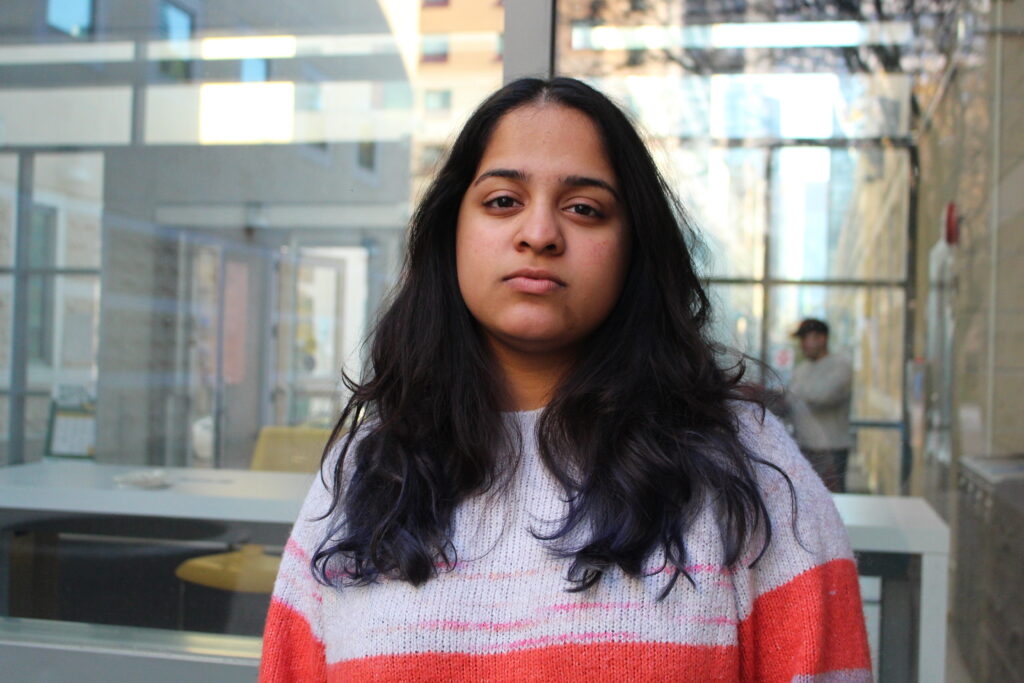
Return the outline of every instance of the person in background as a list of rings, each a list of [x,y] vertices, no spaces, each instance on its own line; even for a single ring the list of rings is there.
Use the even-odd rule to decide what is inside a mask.
[[[804,358],[795,368],[787,393],[790,420],[794,428],[796,441],[804,455],[811,463],[829,489],[834,492],[845,492],[845,480],[851,441],[849,416],[852,390],[852,366],[843,355],[829,353],[829,327],[826,322],[811,317],[802,321],[793,336],[798,338]]]
[[[610,100],[580,80],[516,80],[487,99],[469,119],[412,219],[404,276],[373,334],[368,374],[353,389],[282,558],[264,635],[261,677],[264,682],[319,681],[871,681],[871,671],[857,572],[846,532],[830,495],[782,426],[745,387],[740,366],[723,365],[711,339],[709,302],[688,249],[691,228],[634,127]]]

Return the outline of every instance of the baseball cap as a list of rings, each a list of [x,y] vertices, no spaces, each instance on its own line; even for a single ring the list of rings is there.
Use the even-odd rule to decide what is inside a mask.
[[[792,336],[797,337],[801,337],[809,333],[815,332],[829,335],[829,327],[827,323],[819,319],[811,318],[807,318],[802,321]]]

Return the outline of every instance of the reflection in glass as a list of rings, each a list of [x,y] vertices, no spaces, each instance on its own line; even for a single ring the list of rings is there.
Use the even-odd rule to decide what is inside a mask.
[[[361,371],[360,345],[366,333],[367,281],[369,251],[361,247],[315,247],[299,249],[294,258],[287,254],[282,260],[277,325],[282,338],[290,340],[290,355],[280,354],[275,375],[278,379],[276,412],[279,422],[294,425],[331,426],[340,411],[339,370],[344,370],[349,376],[358,377]]]
[[[29,306],[24,332],[28,355],[28,390],[49,396],[57,385],[73,385],[81,388],[90,395],[94,395],[96,389],[100,310],[100,284],[98,276],[49,274],[51,275],[29,275],[27,279]]]
[[[53,276],[30,274],[26,280],[27,296],[26,327],[27,357],[29,362],[49,366],[52,361],[52,344],[54,297]],[[54,207],[36,203],[32,206],[27,239],[28,245],[26,266],[30,269],[49,269],[55,267],[56,211]]]
[[[707,76],[681,75],[660,76],[632,75],[626,80],[598,76],[591,80],[599,87],[612,92],[636,109],[645,128],[656,135],[708,136],[716,138],[768,138],[806,139],[839,137],[852,139],[908,134],[910,112],[907,104],[911,79],[905,76],[840,75],[828,73],[726,73]],[[816,97],[808,99],[807,92],[816,92]],[[874,112],[884,112],[886,116],[876,116]],[[661,99],[662,107],[654,106]]]
[[[132,89],[126,86],[98,86],[0,89],[0,118],[3,122],[3,142],[10,145],[71,146],[86,145],[126,145],[131,139]]]
[[[870,280],[902,280],[905,272],[910,177],[907,151],[900,149],[864,149],[812,147],[782,147],[772,156],[771,277],[787,280],[857,279]]]
[[[607,68],[595,68],[595,75],[578,74],[624,103],[635,112],[644,130],[656,138],[666,137],[732,139],[745,138],[762,139],[766,142],[776,139],[860,139],[884,136],[905,136],[909,133],[910,117],[909,102],[911,81],[910,76],[819,73],[730,73],[695,75],[675,70],[660,75],[657,68],[644,64],[627,66],[641,73],[618,76],[603,75]],[[807,96],[810,91],[816,94],[812,99]]]
[[[903,437],[899,429],[860,427],[854,430],[855,444],[851,452],[847,481],[851,491],[884,495],[901,495],[901,469]]]
[[[17,157],[12,154],[0,154],[0,268],[13,266],[15,242],[14,243],[17,198]]]
[[[166,0],[162,0],[160,4],[159,17],[159,36],[164,39],[169,50],[174,58],[165,60],[160,62],[160,72],[175,79],[183,80],[189,78],[191,74],[191,65],[188,59],[188,42],[192,37],[194,20],[192,14],[181,7]]]
[[[428,34],[423,36],[422,41],[422,61],[427,62],[442,62],[447,61],[449,52],[449,40],[447,35],[443,34]]]
[[[755,357],[759,356],[763,316],[763,288],[759,285],[739,285],[711,284],[708,289],[714,313],[712,333],[715,340],[732,350]],[[747,379],[754,379],[755,371],[751,368],[752,376]]]
[[[48,267],[98,269],[101,264],[102,242],[101,231],[104,170],[103,154],[97,153],[70,153],[44,154],[34,155],[34,182],[33,195],[37,206],[53,208],[54,252]]]
[[[763,48],[850,47],[860,45],[899,45],[909,43],[913,38],[912,26],[908,22],[804,21],[793,22],[779,21],[768,23],[751,21],[742,23],[726,23],[679,25],[665,24],[648,24],[636,26],[592,26],[585,22],[573,23],[571,35],[571,45],[574,50],[701,49],[750,49]],[[647,8],[639,8],[632,11],[643,11]]]
[[[93,0],[47,0],[47,7],[46,11],[47,23],[52,27],[74,37],[85,35],[91,32],[93,27]]]
[[[680,188],[684,204],[696,221],[696,225],[707,248],[702,275],[713,278],[759,278],[763,275],[766,214],[766,183],[764,175],[767,156],[764,150],[739,148],[702,147],[692,144],[677,151],[669,168],[677,174],[670,182]]]
[[[160,4],[160,35],[164,38],[173,42],[186,41],[191,39],[193,31],[193,19],[191,14],[181,7],[171,2],[164,0]]]
[[[9,390],[10,376],[10,359],[13,325],[12,327],[13,277],[9,275],[0,275],[0,395]],[[8,416],[5,411],[0,419],[6,425]],[[7,432],[5,428],[2,433],[5,440]]]
[[[556,71],[585,78],[617,99],[633,112],[648,136],[657,160],[693,215],[708,248],[701,269],[717,304],[715,337],[763,360],[781,374],[767,381],[786,381],[799,353],[790,334],[803,315],[823,317],[833,324],[833,346],[853,357],[855,367],[854,418],[899,422],[902,418],[902,361],[910,189],[909,141],[914,70],[921,64],[913,25],[902,15],[886,17],[889,7],[859,8],[837,17],[821,5],[791,6],[670,0],[656,3],[557,2]],[[842,287],[820,287],[827,280],[841,281]]]
[[[294,84],[289,82],[270,83],[254,82],[250,83],[205,83],[199,86],[198,137],[202,144],[280,143],[294,140],[294,113],[295,105]]]
[[[404,0],[318,4],[315,10],[259,0],[230,0],[217,4],[164,0],[128,13],[101,7],[87,33],[111,41],[63,41],[45,26],[44,0],[29,12],[0,15],[5,32],[0,52],[0,141],[9,151],[0,156],[0,437],[19,436],[18,452],[30,463],[41,458],[54,388],[77,384],[95,396],[96,464],[105,465],[250,469],[261,432],[271,425],[315,433],[335,420],[346,391],[339,381],[342,370],[360,376],[366,327],[398,274],[411,200],[467,113],[501,82],[502,64],[494,58],[505,10],[498,2],[463,9],[455,4],[412,13]],[[259,634],[267,600],[241,620],[200,618],[216,601],[224,614],[237,612],[238,596],[221,595],[218,602],[194,586],[182,592],[169,561],[156,573],[138,571],[137,559],[152,553],[153,543],[123,544],[118,563],[143,580],[148,595],[171,596],[158,622],[145,619],[136,602],[116,611],[99,604],[109,592],[59,596],[59,611],[37,616]],[[86,582],[106,573],[101,560],[110,544],[97,540],[62,550]],[[29,181],[34,206],[32,223],[17,227],[18,166],[35,170]],[[11,392],[12,354],[30,352],[24,392]],[[19,274],[15,270],[15,237],[19,229],[35,248]],[[27,283],[28,312],[13,321],[14,281]],[[284,541],[285,528],[265,531],[270,548]],[[133,535],[170,538],[154,528]],[[99,523],[89,532],[102,536],[110,531]],[[9,410],[24,422],[9,428]],[[421,37],[429,59],[421,61]]]

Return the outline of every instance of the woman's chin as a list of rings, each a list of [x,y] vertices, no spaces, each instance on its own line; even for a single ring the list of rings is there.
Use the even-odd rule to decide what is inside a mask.
[[[523,354],[548,355],[557,355],[571,353],[578,345],[577,340],[571,335],[565,334],[565,330],[531,327],[526,329],[516,329],[504,330],[494,333],[488,332],[492,345],[500,351],[508,351]]]

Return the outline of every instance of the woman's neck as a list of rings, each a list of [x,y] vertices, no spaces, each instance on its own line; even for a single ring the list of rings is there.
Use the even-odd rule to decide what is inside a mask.
[[[507,409],[517,411],[526,411],[533,410],[546,406],[550,401],[559,384],[575,360],[575,353],[544,353],[522,352],[492,344],[496,360],[505,380],[509,404]]]

